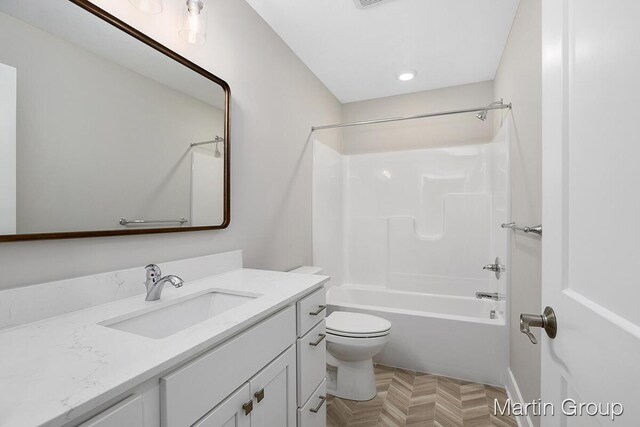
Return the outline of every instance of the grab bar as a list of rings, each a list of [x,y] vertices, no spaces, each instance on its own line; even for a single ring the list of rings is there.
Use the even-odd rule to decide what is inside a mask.
[[[156,224],[178,223],[182,225],[188,222],[187,218],[182,217],[182,218],[175,220],[147,220],[141,219],[129,220],[122,218],[119,220],[119,224],[123,226],[132,225]]]
[[[512,222],[508,223],[503,223],[500,227],[505,228],[511,229],[517,231],[521,231],[528,234],[528,233],[532,233],[537,235],[542,236],[542,226],[541,224],[533,227],[522,227],[518,226],[515,222]]]

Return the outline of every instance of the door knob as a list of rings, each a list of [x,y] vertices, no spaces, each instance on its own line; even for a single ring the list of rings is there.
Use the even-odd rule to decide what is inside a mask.
[[[544,329],[549,338],[554,339],[557,334],[557,319],[554,311],[551,307],[547,306],[542,315],[520,314],[520,331],[526,335],[533,344],[537,344],[537,340],[530,330],[531,327],[539,327]]]

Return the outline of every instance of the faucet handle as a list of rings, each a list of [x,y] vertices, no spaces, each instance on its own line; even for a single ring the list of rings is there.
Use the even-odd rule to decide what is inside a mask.
[[[161,271],[160,267],[155,264],[150,264],[145,267],[146,271],[146,277],[147,281],[155,282],[156,281],[161,277]]]

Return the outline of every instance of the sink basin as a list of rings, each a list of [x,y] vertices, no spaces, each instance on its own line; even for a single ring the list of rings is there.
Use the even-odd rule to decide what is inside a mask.
[[[157,339],[166,337],[242,305],[258,297],[228,293],[217,291],[212,291],[154,310],[122,319],[122,317],[102,322],[101,325],[111,328],[147,337]]]

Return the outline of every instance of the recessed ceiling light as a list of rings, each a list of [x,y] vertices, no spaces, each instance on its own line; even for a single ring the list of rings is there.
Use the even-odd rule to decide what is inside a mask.
[[[417,73],[418,72],[412,71],[406,71],[397,75],[397,78],[401,81],[409,81],[414,79]]]

